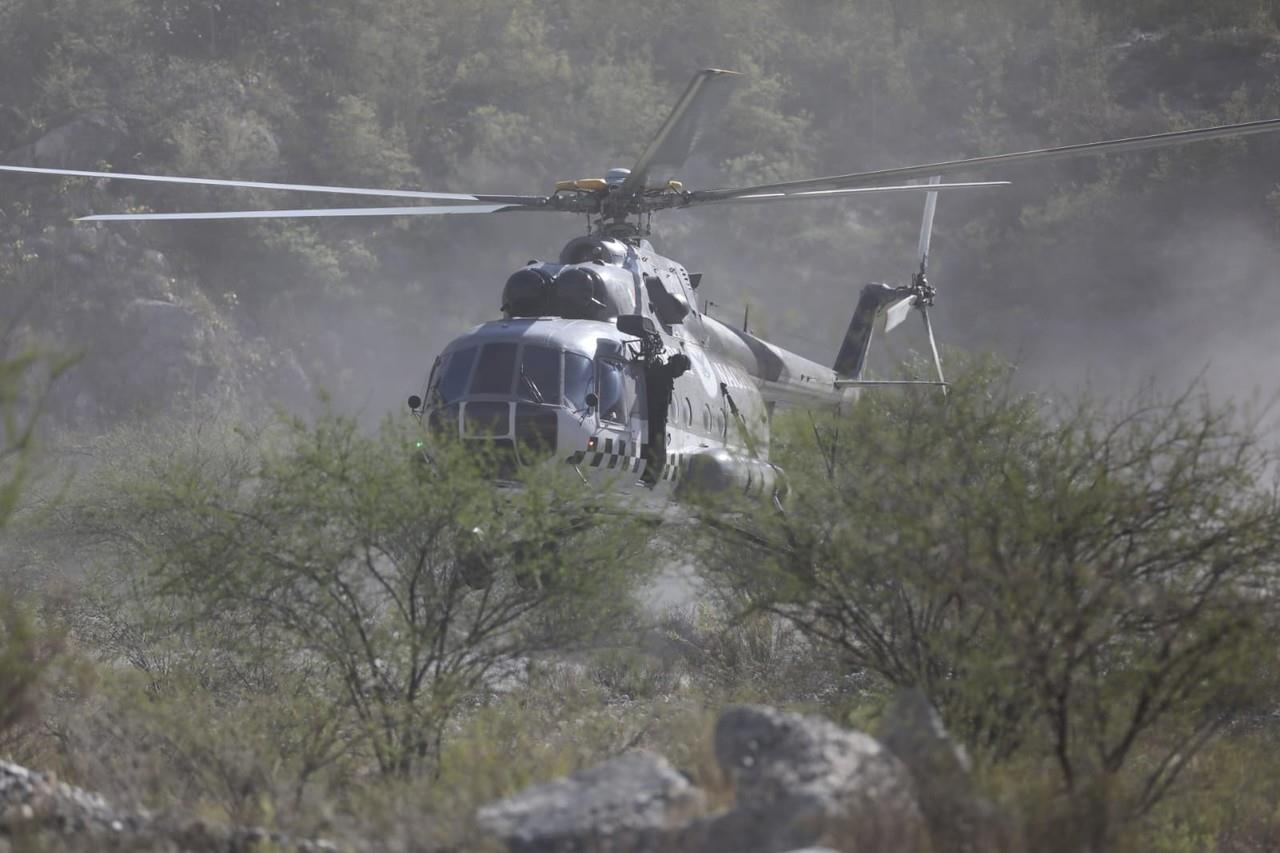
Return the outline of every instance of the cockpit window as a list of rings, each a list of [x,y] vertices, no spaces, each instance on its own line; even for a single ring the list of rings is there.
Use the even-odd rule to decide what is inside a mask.
[[[449,404],[461,398],[465,392],[466,386],[476,354],[476,348],[472,347],[456,351],[446,356],[440,368],[439,394],[440,400],[443,404]]]
[[[470,389],[472,394],[484,394],[507,395],[511,394],[515,366],[517,345],[513,343],[492,343],[483,345]]]
[[[432,366],[427,383],[424,398],[428,402],[432,401],[435,397],[442,374],[443,368],[447,362],[447,356],[442,356],[436,358]]]
[[[624,422],[626,418],[624,398],[624,370],[621,364],[602,360],[599,364],[599,411],[601,419],[616,422]]]
[[[517,378],[517,393],[520,399],[538,403],[560,405],[560,351],[541,346],[526,345],[523,349],[519,374]]]
[[[575,411],[581,411],[587,409],[586,396],[595,391],[595,376],[594,365],[590,359],[578,353],[566,352],[564,361],[565,375],[564,391],[566,400]]]

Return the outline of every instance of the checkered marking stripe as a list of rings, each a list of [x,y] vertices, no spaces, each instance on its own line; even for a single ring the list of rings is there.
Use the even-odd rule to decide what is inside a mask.
[[[611,437],[604,440],[603,452],[591,451],[577,451],[567,459],[567,463],[575,466],[585,464],[589,467],[610,469],[622,472],[640,473],[645,467],[646,450],[644,446],[624,441],[615,442]]]
[[[673,453],[668,455],[667,460],[660,477],[661,480],[670,481],[679,480],[682,474],[687,468],[688,454]]]

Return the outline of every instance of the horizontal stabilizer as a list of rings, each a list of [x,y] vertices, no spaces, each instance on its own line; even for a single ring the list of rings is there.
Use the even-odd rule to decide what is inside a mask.
[[[881,387],[912,386],[940,387],[945,389],[950,386],[946,381],[924,380],[872,380],[850,379],[839,379],[834,382],[836,388]]]

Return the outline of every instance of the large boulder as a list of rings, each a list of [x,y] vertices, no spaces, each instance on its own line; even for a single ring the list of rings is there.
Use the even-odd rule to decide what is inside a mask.
[[[128,129],[119,117],[105,113],[93,112],[79,116],[49,131],[33,142],[4,153],[4,162],[11,165],[46,168],[93,169],[100,161],[109,161],[122,149],[129,138]]]
[[[973,789],[970,760],[964,749],[951,738],[932,704],[922,691],[912,688],[899,691],[884,716],[878,740],[907,767],[912,777],[917,800],[926,820],[936,853],[976,853],[980,851],[1011,851],[1021,849],[1014,829],[992,803]]]
[[[928,848],[927,834],[906,767],[874,739],[862,733],[845,730],[824,719],[780,712],[766,707],[744,706],[730,709],[721,716],[714,731],[717,761],[733,785],[736,803],[730,811],[692,826],[681,843],[688,849],[745,853],[770,853],[820,845],[840,850],[873,851],[909,851]]]
[[[734,801],[729,809],[703,816],[706,797],[659,756],[638,750],[567,778],[541,785],[481,809],[476,816],[481,829],[501,840],[512,853],[558,853],[562,851],[666,851],[670,853],[886,853],[933,850],[908,767],[878,741],[862,733],[846,730],[824,719],[781,712],[767,707],[741,706],[722,713],[715,730],[715,755],[725,777],[732,784]]]
[[[568,777],[533,787],[479,810],[476,821],[484,831],[503,840],[511,851],[522,853],[588,853],[658,851],[670,850],[672,833],[704,810],[706,797],[660,755],[638,749]]]

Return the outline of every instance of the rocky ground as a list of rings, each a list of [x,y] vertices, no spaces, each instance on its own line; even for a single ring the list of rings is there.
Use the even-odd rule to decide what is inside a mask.
[[[573,775],[538,785],[479,809],[475,823],[497,848],[517,853],[642,853],[775,853],[822,850],[867,852],[928,850],[940,853],[1019,850],[1011,825],[987,802],[972,792],[966,755],[945,733],[923,695],[904,691],[891,708],[879,738],[842,728],[822,718],[796,715],[761,706],[736,706],[722,713],[714,730],[714,755],[731,792],[731,801],[721,806],[658,753],[635,749]],[[201,851],[389,849],[375,838],[356,844],[292,838],[259,828],[222,826],[202,821],[115,808],[102,797],[13,764],[0,762],[0,849],[84,849]]]
[[[0,851],[69,849],[74,850],[233,851],[284,849],[303,851],[335,851],[341,848],[323,841],[297,840],[256,827],[227,827],[199,820],[114,807],[102,796],[62,782],[50,774],[41,773],[0,760]]]

